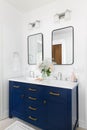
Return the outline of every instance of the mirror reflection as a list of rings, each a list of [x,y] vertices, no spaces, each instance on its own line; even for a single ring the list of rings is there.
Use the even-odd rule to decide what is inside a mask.
[[[59,65],[64,64],[73,64],[74,60],[74,28],[72,26],[68,26],[70,27],[67,27],[55,30],[52,32],[52,62],[55,64],[61,64]]]
[[[28,64],[32,65],[36,65],[37,63],[42,62],[43,58],[43,34],[39,33],[40,34],[36,34],[28,36],[27,40],[28,44]]]

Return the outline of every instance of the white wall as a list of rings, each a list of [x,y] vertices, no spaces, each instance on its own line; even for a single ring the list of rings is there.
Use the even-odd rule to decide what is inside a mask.
[[[86,128],[87,128],[87,101],[86,103],[87,97],[87,78],[86,80],[87,72],[87,59],[86,61],[87,49],[87,9],[86,4],[87,6],[87,1],[85,0],[57,0],[57,1],[51,4],[35,10],[29,13],[26,13],[24,16],[24,35],[23,54],[23,64],[24,70],[27,66],[27,36],[31,34],[40,33],[40,32],[43,33],[44,37],[44,52],[45,58],[48,57],[50,58],[51,56],[51,34],[52,30],[68,26],[73,26],[74,28],[74,36],[75,34],[74,41],[74,54],[75,56],[73,65],[57,65],[55,66],[55,70],[56,72],[61,71],[63,74],[63,76],[69,76],[72,70],[72,68],[75,68],[76,73],[78,74],[79,84],[79,118],[80,126]],[[64,10],[69,9],[72,11],[71,16],[71,21],[63,21],[59,24],[55,24],[53,20],[53,16],[57,13],[60,13],[66,11]],[[39,29],[28,30],[28,23],[31,22],[36,21],[34,20],[38,19],[41,21],[41,25]],[[29,69],[34,70],[36,70],[36,66],[29,66]]]
[[[0,37],[1,39],[2,37],[2,41],[0,38],[0,66],[2,71],[2,74],[0,70],[0,91],[2,86],[2,90],[0,96],[0,108],[2,111],[0,117],[2,118],[6,118],[8,115],[8,99],[9,94],[8,91],[9,93],[8,84],[8,79],[13,76],[17,76],[20,74],[16,72],[13,72],[13,52],[18,52],[20,56],[20,63],[21,61],[21,57],[22,51],[20,46],[22,46],[22,15],[18,12],[11,6],[8,4],[4,2],[0,2],[0,22],[1,28],[0,33]],[[2,80],[1,78],[2,75]],[[2,93],[2,98],[1,96]],[[1,101],[2,99],[2,103]]]
[[[2,63],[1,65],[2,59],[2,28],[0,23],[0,120],[2,117],[2,106],[1,108],[2,102]]]

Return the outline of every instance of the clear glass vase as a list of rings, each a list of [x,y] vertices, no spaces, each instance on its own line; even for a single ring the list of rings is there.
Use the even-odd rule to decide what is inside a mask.
[[[45,79],[47,78],[47,73],[46,72],[42,72],[42,78]]]
[[[49,79],[49,78],[51,74],[49,73],[48,75],[46,72],[42,72],[42,78],[45,79]]]

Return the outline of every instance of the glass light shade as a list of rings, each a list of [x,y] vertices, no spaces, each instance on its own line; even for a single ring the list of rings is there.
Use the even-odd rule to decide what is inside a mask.
[[[35,24],[35,28],[39,28],[40,26],[40,21],[38,20],[36,20]]]
[[[71,13],[70,15],[71,11],[70,10],[66,10],[65,15],[65,20],[70,20],[71,18]]]
[[[57,14],[55,15],[54,16],[54,22],[59,22],[59,15]]]
[[[31,30],[32,28],[32,24],[29,23],[28,25],[28,29]]]

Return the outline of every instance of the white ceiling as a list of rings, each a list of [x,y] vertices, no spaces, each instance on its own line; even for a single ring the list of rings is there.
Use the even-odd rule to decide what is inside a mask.
[[[30,11],[45,5],[50,3],[56,0],[4,0],[9,3],[13,6],[18,10],[25,13],[26,12]]]

